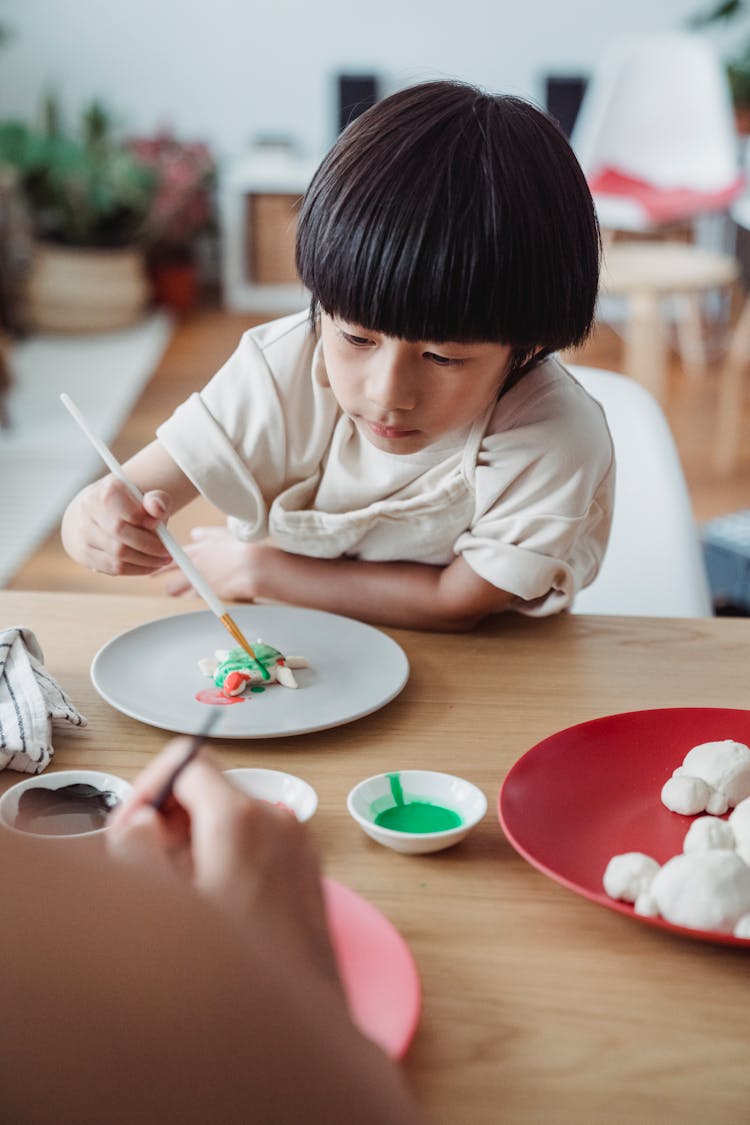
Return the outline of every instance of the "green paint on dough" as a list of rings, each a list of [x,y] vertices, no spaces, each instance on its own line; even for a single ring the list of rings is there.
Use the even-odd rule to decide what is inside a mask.
[[[214,684],[221,689],[228,674],[233,671],[258,673],[266,680],[270,679],[269,670],[283,655],[280,651],[262,642],[258,642],[253,646],[257,659],[253,660],[241,647],[236,647],[229,651],[225,659],[218,665],[214,677]]]

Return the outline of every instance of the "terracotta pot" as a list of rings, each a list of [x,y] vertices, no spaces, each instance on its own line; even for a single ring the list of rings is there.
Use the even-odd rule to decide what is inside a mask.
[[[198,290],[198,269],[196,263],[189,261],[173,262],[158,262],[151,265],[149,270],[154,298],[157,303],[181,313],[187,312],[194,308],[197,302]]]
[[[36,244],[26,290],[26,309],[29,326],[40,330],[64,332],[94,332],[114,329],[130,325],[142,316],[150,295],[143,256],[139,250],[131,247],[112,249],[77,248],[41,242]]]

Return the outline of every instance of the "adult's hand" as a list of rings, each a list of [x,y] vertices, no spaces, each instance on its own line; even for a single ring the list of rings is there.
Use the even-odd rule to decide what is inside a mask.
[[[198,892],[212,901],[245,932],[252,928],[254,938],[294,964],[306,964],[341,989],[327,927],[318,858],[307,829],[287,810],[247,796],[230,784],[204,749],[177,777],[172,797],[158,813],[150,804],[189,746],[187,738],[174,739],[137,779],[133,791],[113,815],[107,837],[110,850],[115,857],[162,871],[168,877],[190,879]]]

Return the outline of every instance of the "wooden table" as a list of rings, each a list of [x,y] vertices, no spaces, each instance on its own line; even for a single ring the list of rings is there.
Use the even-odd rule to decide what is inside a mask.
[[[737,1122],[750,1121],[750,952],[675,937],[602,908],[548,880],[520,858],[505,840],[496,816],[498,789],[510,766],[538,740],[570,724],[618,711],[665,706],[748,706],[750,622],[740,619],[676,620],[564,616],[548,620],[502,619],[460,638],[391,631],[409,655],[413,674],[403,693],[382,711],[333,731],[261,743],[216,741],[226,767],[251,764],[290,770],[308,779],[319,792],[320,807],[311,824],[329,874],[361,893],[385,912],[406,938],[420,967],[424,996],[421,1025],[404,1066],[432,1121],[455,1125],[500,1123]],[[88,666],[96,650],[116,633],[147,620],[197,608],[196,602],[122,596],[39,594],[0,592],[0,625],[27,624],[37,633],[46,663],[90,721],[87,729],[56,727],[54,768],[97,766],[131,778],[165,742],[165,734],[117,713],[99,698],[89,681]],[[491,805],[486,819],[458,848],[431,856],[407,858],[367,839],[346,812],[345,797],[354,782],[381,770],[424,766],[459,773],[482,787]],[[0,789],[20,779],[5,771]]]

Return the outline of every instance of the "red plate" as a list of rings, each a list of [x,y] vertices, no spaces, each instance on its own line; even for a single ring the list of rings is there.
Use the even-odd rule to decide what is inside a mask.
[[[329,926],[337,962],[353,1019],[360,1031],[376,1043],[392,1058],[399,1059],[406,1053],[417,1027],[421,1005],[421,986],[415,962],[404,940],[389,920],[369,902],[345,886],[327,878],[323,882]]]
[[[636,850],[652,856],[660,863],[681,852],[684,837],[693,819],[668,811],[660,801],[661,788],[692,747],[703,742],[731,739],[750,745],[750,710],[712,708],[676,708],[639,711],[604,717],[565,729],[536,744],[510,769],[499,794],[499,820],[512,846],[531,864],[556,881],[605,907],[635,917],[639,922],[704,940],[748,948],[748,941],[725,934],[676,926],[662,919],[636,915],[631,905],[611,899],[604,891],[601,878],[612,855]]]

